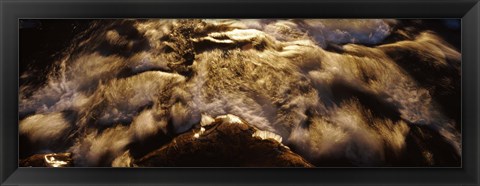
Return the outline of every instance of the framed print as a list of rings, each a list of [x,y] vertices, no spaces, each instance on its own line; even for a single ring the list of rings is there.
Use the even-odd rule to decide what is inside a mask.
[[[391,1],[305,1],[271,1],[144,1],[2,1],[1,68],[1,185],[99,184],[156,185],[233,185],[237,184],[270,185],[406,185],[417,184],[478,185],[478,117],[479,1]]]

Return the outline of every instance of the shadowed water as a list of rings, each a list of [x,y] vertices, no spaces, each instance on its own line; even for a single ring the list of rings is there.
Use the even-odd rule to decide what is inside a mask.
[[[133,146],[147,143],[157,147],[169,142],[172,138],[193,128],[210,117],[232,114],[261,130],[270,132],[284,144],[316,166],[460,166],[461,138],[459,118],[460,102],[460,67],[461,55],[458,49],[445,41],[437,32],[426,29],[418,29],[399,20],[337,20],[333,19],[287,20],[99,20],[88,23],[88,27],[77,34],[62,51],[60,57],[52,58],[40,81],[32,81],[40,74],[28,69],[21,76],[26,81],[20,85],[19,102],[21,153],[24,157],[36,153],[71,152],[76,166],[111,166],[113,161],[118,166],[128,153],[144,156],[149,151]]]

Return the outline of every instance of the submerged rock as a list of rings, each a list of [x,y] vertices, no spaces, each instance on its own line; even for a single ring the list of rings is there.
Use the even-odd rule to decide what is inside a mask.
[[[128,150],[122,155],[116,158],[112,163],[112,167],[314,167],[313,165],[281,143],[281,137],[271,132],[259,130],[249,125],[243,120],[236,116],[228,114],[219,116],[214,119],[208,116],[212,121],[207,125],[197,125],[201,128],[194,128],[174,138],[168,143],[139,159],[134,159]],[[72,153],[53,153],[51,154],[37,154],[20,161],[20,166],[27,167],[68,167],[73,166]]]
[[[314,166],[290,150],[276,139],[267,138],[263,139],[254,135],[258,130],[248,125],[244,122],[230,115],[217,117],[213,123],[207,126],[184,133],[173,139],[170,143],[134,162],[135,165],[142,167],[221,167],[312,167]]]
[[[48,154],[38,154],[34,155],[22,160],[20,160],[19,165],[19,166],[24,167],[71,167],[75,165],[73,165],[72,154],[70,153],[50,153]]]
[[[461,52],[458,47],[453,47],[446,41],[460,40],[460,31],[441,36],[424,20],[388,20],[372,19],[364,20],[282,19],[238,20],[160,19],[144,20],[129,19],[125,20],[92,20],[85,22],[82,31],[70,29],[71,20],[41,21],[43,31],[31,33],[34,29],[22,28],[20,34],[20,53],[19,92],[19,156],[27,166],[64,166],[55,156],[45,158],[45,152],[71,152],[76,166],[205,166],[306,166],[311,163],[317,166],[460,166],[462,153],[461,116]],[[67,32],[78,36],[44,38],[45,34]],[[49,43],[48,49],[30,44],[33,37]]]

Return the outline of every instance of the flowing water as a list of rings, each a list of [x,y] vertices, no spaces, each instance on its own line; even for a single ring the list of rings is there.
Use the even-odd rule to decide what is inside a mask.
[[[151,19],[147,20],[95,20],[72,39],[57,60],[52,60],[43,74],[27,70],[20,76],[25,79],[34,79],[38,76],[45,76],[41,83],[24,83],[20,85],[19,106],[21,144],[27,144],[20,153],[25,155],[37,153],[62,152],[72,153],[76,166],[110,166],[115,159],[121,158],[136,144],[154,140],[161,141],[157,137],[178,135],[200,124],[203,119],[229,114],[235,115],[259,129],[277,134],[284,144],[317,166],[460,166],[461,153],[460,98],[460,67],[461,55],[458,49],[447,42],[436,32],[407,25],[401,20],[352,19],[346,20],[327,19],[287,20],[199,20]]]

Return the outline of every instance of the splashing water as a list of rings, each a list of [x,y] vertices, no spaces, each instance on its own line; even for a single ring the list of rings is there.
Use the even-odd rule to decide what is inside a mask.
[[[70,151],[77,166],[122,166],[122,158],[131,161],[130,144],[137,141],[144,141],[157,134],[179,135],[197,125],[208,125],[215,116],[231,114],[264,132],[273,135],[293,150],[318,166],[329,165],[328,161],[344,161],[356,166],[380,166],[459,165],[461,154],[461,136],[458,121],[448,115],[447,111],[437,97],[441,95],[460,101],[453,93],[459,90],[461,54],[432,31],[410,32],[402,28],[396,20],[213,20],[102,20],[91,23],[91,27],[74,39],[63,58],[55,62],[43,86],[21,85],[20,90],[19,110],[21,118],[19,130],[38,151]]]

